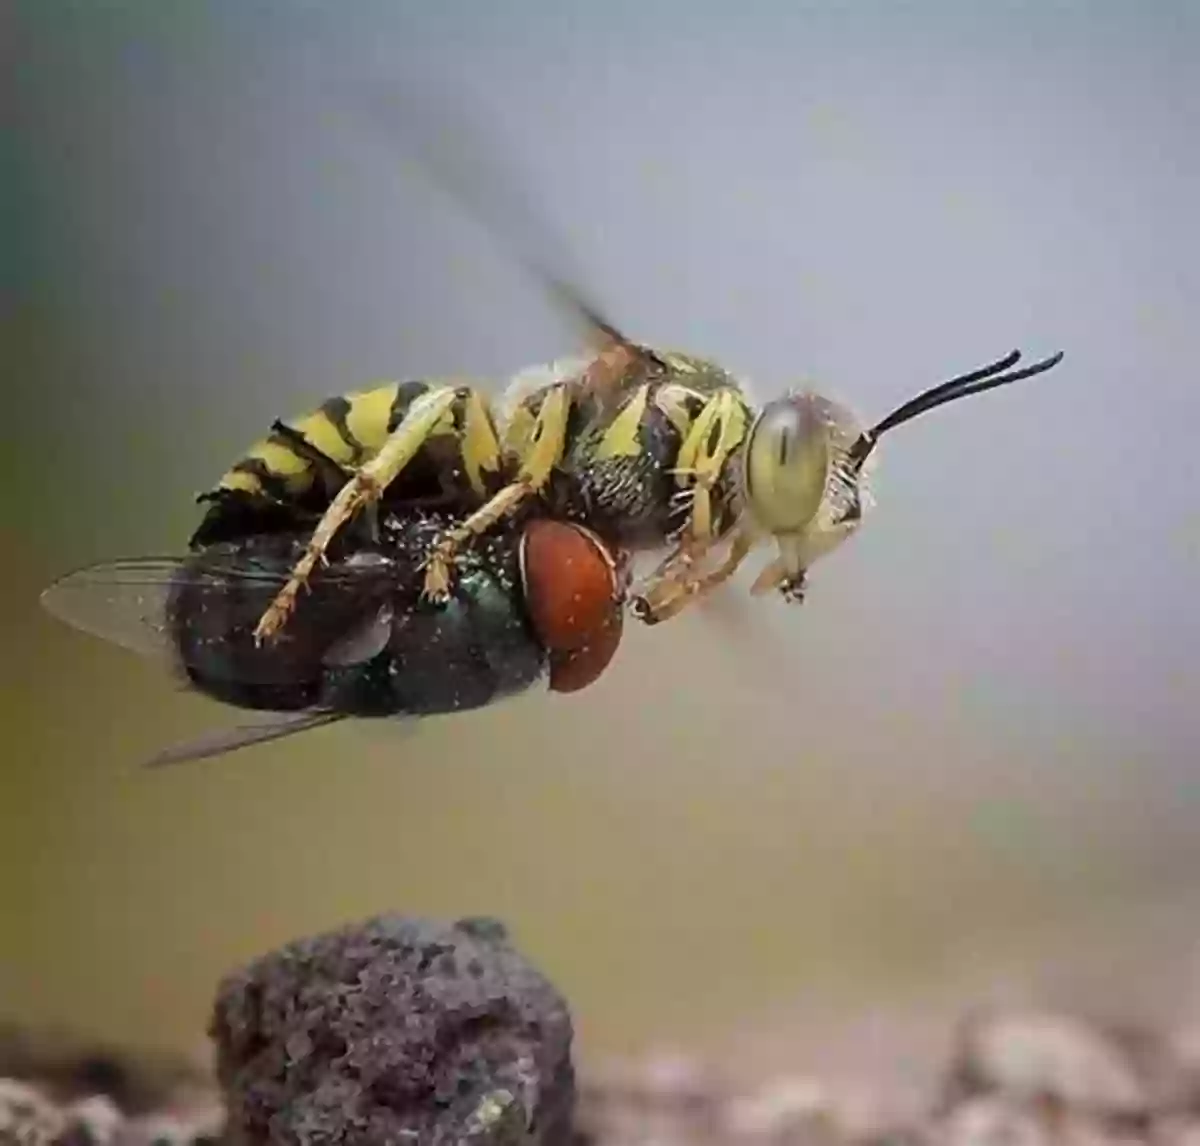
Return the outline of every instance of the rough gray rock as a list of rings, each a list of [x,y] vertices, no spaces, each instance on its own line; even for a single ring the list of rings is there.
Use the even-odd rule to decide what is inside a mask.
[[[225,978],[219,988],[209,1029],[217,1050],[217,1073],[226,1098],[230,1137],[259,1146],[434,1146],[534,1144],[560,1146],[570,1142],[576,1084],[570,1056],[572,1028],[567,1005],[552,985],[510,945],[504,926],[492,920],[463,920],[453,925],[399,916],[383,916],[284,946]]]

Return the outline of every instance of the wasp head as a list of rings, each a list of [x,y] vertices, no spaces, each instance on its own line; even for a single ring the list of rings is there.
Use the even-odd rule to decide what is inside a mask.
[[[871,500],[867,481],[876,446],[885,433],[941,405],[1047,372],[1063,358],[1062,352],[1022,369],[1011,369],[1020,359],[1020,351],[1013,351],[998,360],[923,391],[868,428],[842,405],[809,391],[793,393],[765,404],[751,428],[743,450],[741,495],[744,508],[757,530],[774,537],[786,554],[787,573],[781,584],[792,585],[812,562],[838,546],[856,531]]]
[[[865,431],[853,412],[830,399],[809,391],[800,391],[765,403],[750,429],[743,452],[741,493],[743,506],[757,530],[789,544],[803,568],[848,538],[859,526],[868,498],[866,466],[852,464],[852,450]]]

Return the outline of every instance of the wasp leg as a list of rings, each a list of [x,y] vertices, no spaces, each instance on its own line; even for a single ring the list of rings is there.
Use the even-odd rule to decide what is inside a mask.
[[[419,450],[462,393],[452,386],[432,390],[418,398],[375,456],[361,467],[341,488],[318,523],[303,555],[294,568],[290,578],[264,613],[255,630],[255,639],[260,642],[274,635],[291,615],[299,592],[325,554],[339,528],[365,506],[374,503]]]
[[[741,445],[747,433],[748,417],[743,395],[732,389],[721,389],[714,394],[696,416],[680,448],[676,466],[676,473],[691,480],[687,492],[691,498],[688,528],[693,539],[704,540],[715,536],[717,525],[712,495],[729,459]]]
[[[754,547],[750,534],[739,532],[734,537],[727,555],[720,564],[704,572],[692,573],[688,570],[696,559],[693,553],[677,575],[672,576],[670,572],[654,582],[631,602],[631,610],[637,619],[648,625],[658,624],[674,617],[689,604],[707,594],[734,575]]]
[[[456,527],[445,532],[432,545],[426,563],[424,594],[432,601],[445,601],[450,593],[450,568],[458,551],[473,537],[483,532],[512,512],[523,502],[542,490],[565,450],[567,426],[574,390],[572,383],[563,383],[550,390],[543,401],[521,457],[517,478],[497,493]]]
[[[760,596],[776,590],[790,603],[800,603],[804,602],[807,586],[806,571],[794,546],[787,545],[784,539],[779,539],[780,555],[763,569],[751,585],[750,593],[755,596]]]
[[[713,492],[728,462],[746,437],[748,415],[743,396],[736,389],[728,388],[716,391],[695,417],[679,450],[674,470],[681,485],[688,483],[678,496],[691,500],[681,541],[654,573],[646,579],[646,589],[631,603],[635,617],[651,625],[675,615],[691,600],[730,577],[745,558],[742,546],[749,544],[736,535],[726,564],[708,574],[693,574],[692,566],[720,540],[719,508],[713,505]]]

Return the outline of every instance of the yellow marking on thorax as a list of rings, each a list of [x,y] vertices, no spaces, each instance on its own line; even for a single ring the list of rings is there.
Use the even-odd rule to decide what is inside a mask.
[[[692,415],[689,407],[693,402],[701,406],[709,401],[710,395],[697,389],[677,383],[664,383],[656,389],[654,397],[655,403],[668,419],[682,438],[686,437],[692,427]]]
[[[527,403],[521,403],[512,412],[504,427],[502,440],[504,452],[511,457],[521,457],[527,449],[537,422],[536,417]]]
[[[642,383],[611,422],[604,432],[594,454],[595,459],[600,461],[623,457],[636,457],[643,451],[640,430],[650,398],[650,386]]]
[[[714,482],[728,458],[744,441],[748,424],[748,408],[735,391],[725,391],[712,398],[695,419],[679,452],[677,467],[682,485],[692,478],[699,482]],[[715,432],[716,442],[709,441]]]
[[[486,400],[480,392],[471,389],[465,401],[463,432],[460,447],[464,468],[472,488],[478,494],[485,494],[488,488],[486,477],[497,472],[501,463],[501,445]]]

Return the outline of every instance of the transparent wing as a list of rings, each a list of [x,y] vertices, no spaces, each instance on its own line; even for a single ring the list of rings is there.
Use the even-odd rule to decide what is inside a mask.
[[[224,552],[218,547],[201,555],[129,558],[83,567],[58,579],[42,593],[41,602],[47,612],[74,628],[131,651],[178,666],[180,645],[171,618],[181,584],[194,622],[192,656],[197,632],[211,647],[225,641],[229,646],[223,665],[248,681],[291,680],[299,657],[302,671],[314,663],[348,666],[377,656],[390,634],[392,605],[379,603],[380,591],[391,593],[402,570],[382,558],[363,563],[334,566],[321,570],[293,618],[302,636],[271,650],[251,651],[253,624],[287,578],[286,564],[276,568],[232,547]],[[153,768],[214,758],[243,748],[289,737],[346,719],[343,713],[312,708],[297,712],[263,713],[253,721],[223,728],[165,748],[144,763]]]
[[[276,714],[254,722],[214,731],[191,740],[170,746],[157,753],[145,762],[146,766],[154,768],[203,760],[226,754],[242,748],[265,743],[331,724],[347,718],[343,714],[330,712],[311,712],[298,714]]]
[[[40,599],[42,607],[51,615],[74,628],[139,654],[154,657],[169,655],[170,639],[166,624],[167,602],[176,577],[185,566],[184,560],[175,558],[133,558],[84,567],[63,576],[42,592]]]
[[[172,620],[185,606],[191,644],[224,642],[238,649],[254,679],[263,679],[275,662],[284,674],[287,655],[315,655],[320,662],[348,665],[368,660],[381,650],[392,614],[388,596],[405,571],[383,557],[369,563],[331,565],[318,571],[300,600],[292,623],[277,643],[264,647],[262,654],[248,659],[245,652],[253,648],[252,628],[289,576],[290,552],[260,559],[232,546],[216,547],[199,555],[129,558],[82,567],[58,579],[40,595],[43,609],[69,626],[146,657],[175,661],[178,656],[180,629]]]
[[[522,266],[548,298],[583,329],[593,351],[607,351],[617,347],[639,357],[654,355],[622,332],[580,286],[583,276],[571,267],[574,260],[570,244],[554,228],[547,213],[534,208],[532,194],[506,160],[495,123],[485,129],[460,105],[453,104],[449,91],[434,99],[428,90],[416,91],[391,78],[356,84],[365,119],[391,148],[399,143],[416,160],[419,171],[441,192],[449,196]],[[593,381],[601,386],[608,380],[602,371]]]

